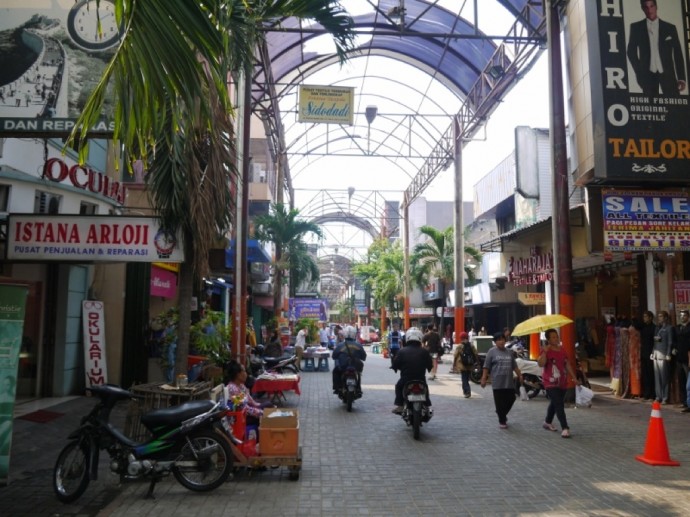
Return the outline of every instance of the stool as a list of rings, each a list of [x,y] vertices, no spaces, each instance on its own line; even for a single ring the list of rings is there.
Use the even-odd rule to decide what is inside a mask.
[[[321,372],[326,372],[330,371],[328,360],[328,356],[320,356],[319,359],[318,363],[317,370]]]
[[[371,352],[376,354],[380,353],[380,344],[378,343],[374,343],[376,344],[372,344],[371,348]]]
[[[311,372],[316,371],[315,365],[313,357],[304,357],[305,364],[304,367],[304,371],[308,371]]]

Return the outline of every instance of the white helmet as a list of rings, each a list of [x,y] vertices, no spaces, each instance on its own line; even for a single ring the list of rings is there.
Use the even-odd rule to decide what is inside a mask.
[[[355,327],[350,325],[347,325],[343,330],[343,334],[345,339],[355,340],[357,335],[357,331]]]
[[[405,333],[405,338],[406,342],[415,341],[421,343],[423,339],[423,335],[422,331],[415,327],[410,327]]]

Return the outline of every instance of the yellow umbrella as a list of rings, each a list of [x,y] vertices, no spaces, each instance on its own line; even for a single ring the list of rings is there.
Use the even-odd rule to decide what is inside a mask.
[[[522,336],[537,333],[539,333],[552,328],[558,328],[573,322],[571,319],[560,314],[548,314],[544,315],[538,315],[530,318],[516,325],[511,334],[514,336]]]

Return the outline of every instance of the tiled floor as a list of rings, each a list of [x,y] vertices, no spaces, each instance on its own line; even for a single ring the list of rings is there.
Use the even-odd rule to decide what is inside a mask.
[[[79,397],[70,396],[68,397],[56,397],[35,399],[23,400],[21,399],[16,401],[14,409],[14,418],[17,418],[32,412],[51,407]]]

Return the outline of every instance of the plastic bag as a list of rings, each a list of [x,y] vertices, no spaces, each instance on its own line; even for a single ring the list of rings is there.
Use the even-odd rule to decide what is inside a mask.
[[[576,386],[576,406],[580,407],[581,406],[591,407],[593,396],[594,395],[592,390],[586,387],[582,386]]]
[[[521,385],[519,389],[520,395],[520,400],[523,401],[528,401],[529,399],[526,389],[524,385]]]

